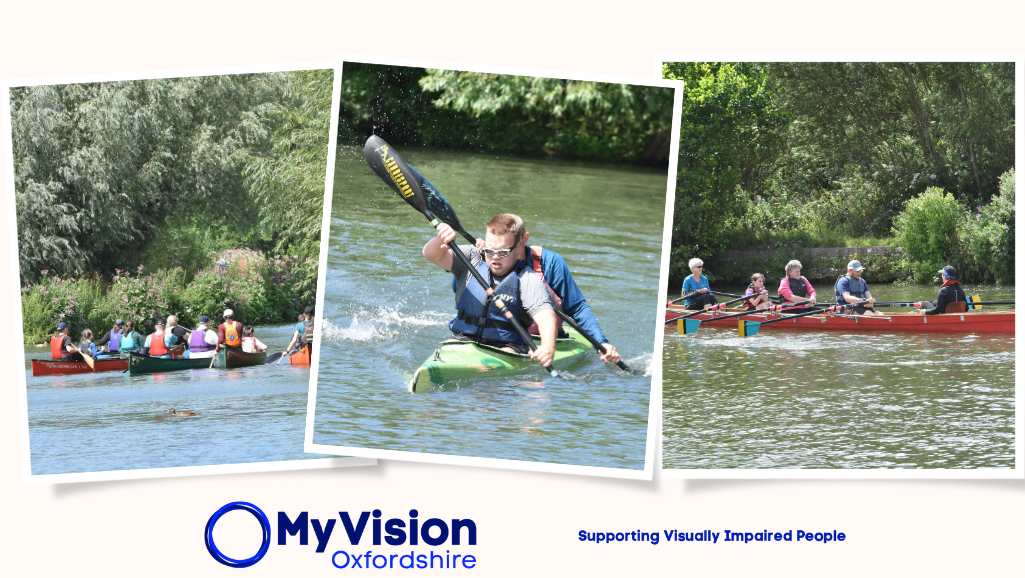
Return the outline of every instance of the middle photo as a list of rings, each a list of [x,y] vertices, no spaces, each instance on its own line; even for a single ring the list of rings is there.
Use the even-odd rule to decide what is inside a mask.
[[[317,383],[311,387],[306,436],[306,451],[409,460],[650,479],[653,465],[652,360],[663,294],[659,294],[667,195],[675,184],[674,104],[683,85],[669,81],[638,85],[355,63],[343,65],[339,135],[322,304],[323,320]]]

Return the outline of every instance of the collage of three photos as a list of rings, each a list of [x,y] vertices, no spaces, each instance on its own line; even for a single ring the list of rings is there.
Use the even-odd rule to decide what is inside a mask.
[[[863,476],[868,477],[1012,477],[1020,474],[1014,377],[1015,63],[1005,62],[679,62],[663,63],[661,80],[625,83],[350,62],[331,69],[12,86],[7,94],[18,255],[30,476],[58,482],[372,464],[376,458],[651,480],[657,470],[683,477]]]

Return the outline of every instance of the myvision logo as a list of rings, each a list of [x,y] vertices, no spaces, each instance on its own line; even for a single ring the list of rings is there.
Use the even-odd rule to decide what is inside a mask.
[[[270,518],[257,505],[243,501],[233,501],[219,508],[208,520],[204,535],[206,548],[214,559],[228,567],[243,568],[256,564],[267,554],[272,542],[272,532],[277,546],[287,546],[289,537],[298,538],[298,545],[308,546],[313,533],[316,554],[325,552],[333,536],[344,534],[342,538],[351,546],[360,546],[366,538],[374,546],[402,547],[407,546],[477,546],[477,529],[474,520],[462,518],[442,519],[433,517],[422,519],[417,509],[410,509],[406,518],[384,518],[381,510],[364,511],[354,516],[346,511],[337,511],[337,516],[323,520],[303,511],[294,516],[278,511],[276,517],[276,534],[272,530]],[[361,554],[338,549],[332,556],[332,564],[338,568],[355,568],[374,569],[397,568],[440,569],[475,568],[477,561],[475,555],[454,553],[448,550],[440,553],[433,550],[419,553],[414,550],[403,553],[375,553],[369,550]],[[255,553],[248,558],[238,559],[227,556],[217,546],[213,536],[215,527],[223,515],[235,511],[244,511],[256,518],[260,528],[260,543]]]

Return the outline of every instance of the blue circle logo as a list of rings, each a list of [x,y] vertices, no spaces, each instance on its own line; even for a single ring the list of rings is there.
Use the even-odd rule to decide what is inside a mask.
[[[205,532],[205,542],[207,550],[214,559],[227,566],[237,568],[245,568],[253,565],[262,559],[268,551],[270,544],[270,523],[264,512],[254,504],[242,501],[235,501],[224,505],[211,516],[206,525]],[[251,513],[260,524],[262,531],[262,539],[260,548],[252,557],[243,559],[234,559],[221,552],[217,547],[213,538],[213,530],[218,520],[225,514],[235,510],[241,510]]]

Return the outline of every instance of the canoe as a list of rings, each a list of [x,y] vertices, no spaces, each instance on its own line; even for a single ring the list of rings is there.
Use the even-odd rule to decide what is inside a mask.
[[[515,375],[532,371],[542,371],[536,362],[525,355],[510,353],[494,347],[482,345],[466,340],[452,338],[442,342],[428,360],[419,367],[409,383],[409,391],[414,392],[428,391],[434,386],[442,385],[453,380],[477,377],[495,377]],[[553,368],[564,369],[580,361],[593,351],[589,341],[570,327],[564,327],[569,337],[557,340]]]
[[[250,353],[243,352],[241,349],[231,348],[223,348],[218,354],[214,367],[225,369],[226,368],[235,368],[265,364],[267,357],[266,352]]]
[[[298,367],[309,367],[311,363],[311,346],[304,346],[288,357],[290,365]]]
[[[204,358],[188,359],[180,358],[176,359],[153,357],[132,354],[130,358],[129,366],[128,367],[130,375],[134,376],[193,369],[210,368],[211,358]]]
[[[842,314],[827,314],[798,317],[761,326],[761,329],[770,330],[780,329],[799,330],[865,332],[891,332],[969,334],[993,334],[1014,335],[1015,311],[979,311],[972,312],[931,315],[924,315],[917,313],[897,313],[879,316],[869,316]],[[716,317],[733,312],[726,311],[718,313],[701,313],[690,318],[701,321],[702,326],[736,329],[744,320],[764,322],[779,318],[778,314],[757,313],[720,320]],[[673,308],[666,310],[666,320],[679,315],[680,311]],[[682,334],[684,320],[678,320],[673,326]]]
[[[85,361],[72,361],[37,359],[32,360],[32,376],[56,375],[64,375],[113,371],[123,371],[129,368],[129,358],[119,358],[95,359],[94,368],[90,368]]]

